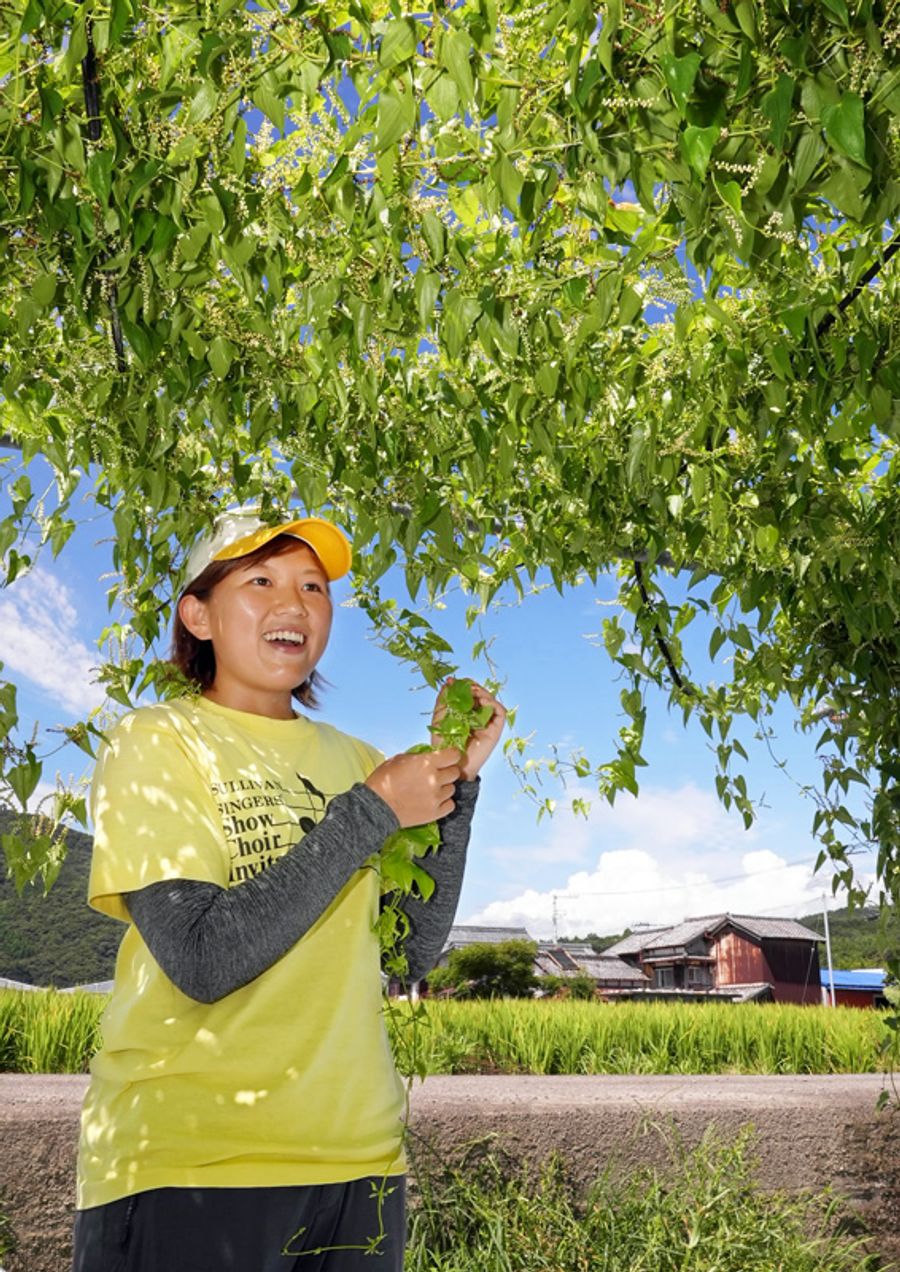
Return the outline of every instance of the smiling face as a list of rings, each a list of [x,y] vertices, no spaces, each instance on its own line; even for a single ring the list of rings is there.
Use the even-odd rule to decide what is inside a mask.
[[[198,640],[211,640],[215,658],[215,677],[203,695],[224,706],[272,718],[289,719],[293,714],[291,699],[293,691],[312,674],[328,643],[333,612],[326,574],[313,550],[299,540],[277,553],[232,569],[205,598],[188,594],[178,603],[181,621]]]

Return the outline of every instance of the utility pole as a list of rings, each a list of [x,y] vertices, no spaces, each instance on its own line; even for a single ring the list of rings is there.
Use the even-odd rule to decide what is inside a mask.
[[[834,976],[832,962],[832,955],[826,893],[823,892],[822,896],[828,970],[829,982],[830,1004],[833,1009],[836,1005],[835,999]]]
[[[552,917],[554,942],[558,944],[559,938],[559,908],[558,903],[559,899],[581,899],[585,897],[603,897],[608,894],[602,892],[582,893],[565,893],[561,894],[555,892],[551,894],[552,896]]]

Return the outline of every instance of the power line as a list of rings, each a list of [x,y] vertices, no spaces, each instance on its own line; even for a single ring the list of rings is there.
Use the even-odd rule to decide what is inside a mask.
[[[817,858],[812,857],[756,871],[693,883],[673,884],[643,889],[632,889],[621,891],[614,891],[563,893],[552,893],[559,898],[578,899],[585,897],[607,897],[645,895],[663,892],[681,891],[696,887],[708,887],[731,882],[748,881],[762,875],[812,863]]]

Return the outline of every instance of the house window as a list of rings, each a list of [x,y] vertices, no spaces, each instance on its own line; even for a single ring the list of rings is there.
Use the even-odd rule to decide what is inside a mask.
[[[701,966],[689,966],[687,970],[687,982],[689,986],[696,987],[708,986],[711,985],[711,976],[708,968]]]
[[[659,988],[673,988],[675,983],[674,978],[674,968],[670,966],[656,967],[656,983]]]

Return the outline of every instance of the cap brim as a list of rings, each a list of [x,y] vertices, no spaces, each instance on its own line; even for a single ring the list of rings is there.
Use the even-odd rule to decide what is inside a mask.
[[[323,567],[328,578],[333,581],[344,576],[350,570],[352,553],[349,541],[337,527],[319,518],[305,518],[287,524],[261,527],[217,552],[212,560],[221,561],[230,560],[250,554],[280,535],[290,535],[307,544],[315,553]]]

